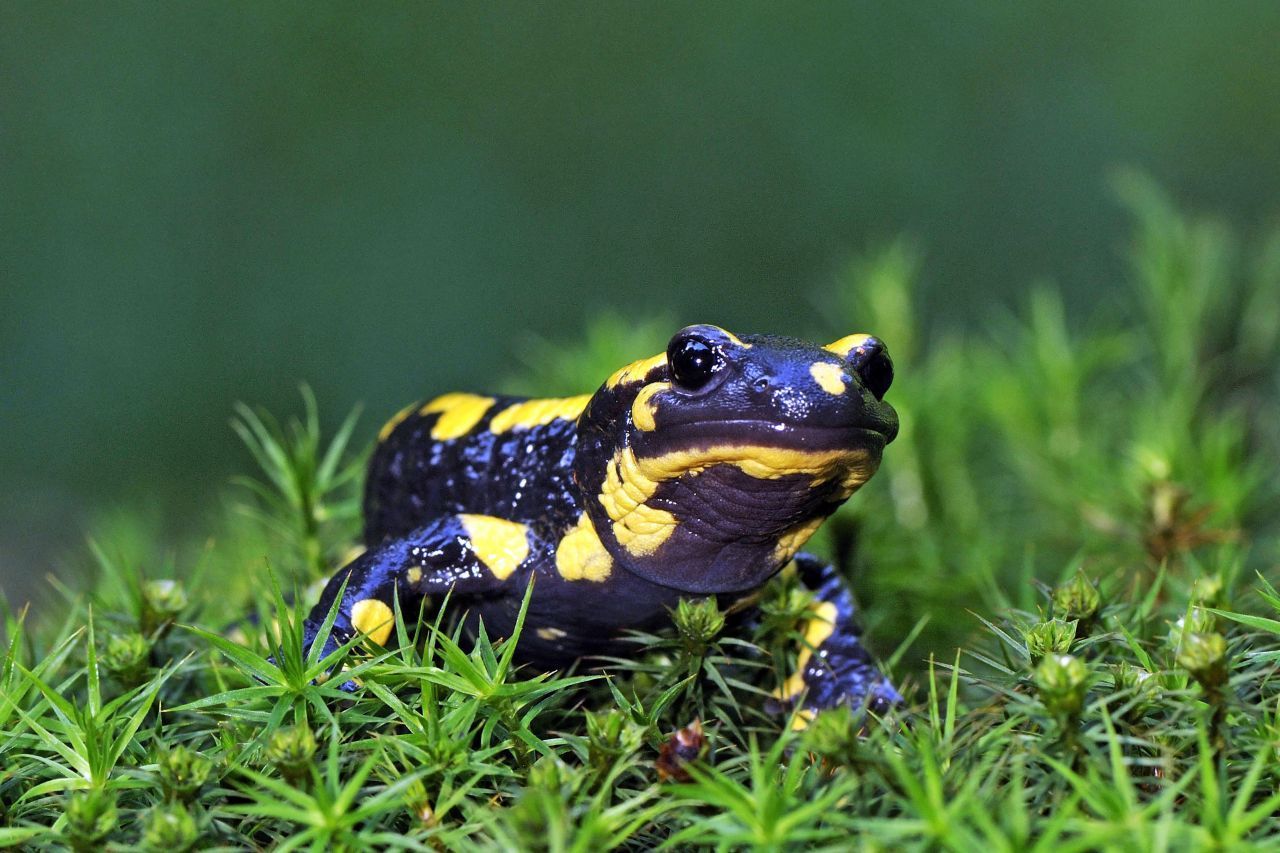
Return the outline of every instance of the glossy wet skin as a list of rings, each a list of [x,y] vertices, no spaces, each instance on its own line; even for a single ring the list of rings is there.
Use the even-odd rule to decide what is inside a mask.
[[[897,434],[898,422],[894,409],[882,399],[892,375],[883,347],[872,337],[843,355],[801,340],[776,336],[734,336],[715,326],[692,326],[677,332],[669,346],[667,379],[642,386],[633,409],[631,440],[653,452],[701,440],[731,439],[785,447],[836,447],[880,450]],[[874,372],[867,366],[874,350],[884,356]],[[877,381],[874,394],[863,374]]]
[[[306,642],[323,641],[328,649],[359,632],[381,645],[392,640],[393,612],[424,613],[447,596],[473,635],[482,623],[491,636],[510,635],[527,595],[528,608],[516,655],[543,668],[563,666],[583,658],[634,654],[627,632],[661,630],[682,597],[715,595],[727,609],[746,611],[760,586],[790,563],[815,600],[796,670],[775,696],[783,704],[805,699],[807,710],[898,699],[860,642],[852,597],[836,568],[797,552],[826,518],[874,473],[897,430],[897,415],[883,398],[892,380],[892,363],[878,339],[852,334],[825,347],[779,336],[736,336],[715,326],[693,326],[676,333],[665,352],[620,368],[591,395],[545,400],[456,392],[409,406],[385,425],[370,464],[365,503],[365,551],[330,579],[306,622]],[[322,640],[316,632],[336,604],[333,632]]]
[[[686,592],[721,593],[755,588],[789,560],[817,526],[877,470],[884,447],[897,435],[897,413],[882,399],[892,379],[892,366],[881,343],[867,336],[852,336],[825,347],[790,338],[767,336],[735,336],[715,326],[692,326],[673,336],[664,359],[654,359],[639,381],[634,376],[611,391],[609,382],[596,394],[581,419],[577,479],[587,497],[584,502],[603,544],[628,570],[649,581]]]

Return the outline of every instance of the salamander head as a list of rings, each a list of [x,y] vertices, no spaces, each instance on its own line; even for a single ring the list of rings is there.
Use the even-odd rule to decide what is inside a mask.
[[[884,447],[898,434],[897,414],[883,398],[893,379],[892,363],[881,341],[868,335],[852,335],[824,347],[795,339],[770,336],[737,336],[713,325],[694,325],[678,331],[664,353],[620,369],[597,391],[581,418],[575,471],[592,524],[617,563],[650,581],[692,593],[730,592],[756,587],[787,562],[827,516],[875,473]]]

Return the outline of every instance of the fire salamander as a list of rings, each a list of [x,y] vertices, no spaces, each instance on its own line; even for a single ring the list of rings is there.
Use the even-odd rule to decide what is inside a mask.
[[[714,325],[695,325],[676,332],[664,353],[629,364],[611,375],[594,394],[554,400],[453,393],[407,408],[385,425],[370,465],[364,506],[366,551],[331,579],[305,624],[309,645],[338,595],[342,596],[333,633],[324,639],[326,652],[361,631],[380,646],[392,638],[394,595],[405,614],[415,613],[426,595],[465,605],[469,631],[481,620],[490,636],[511,631],[529,584],[534,586],[518,656],[538,666],[556,668],[584,656],[628,654],[620,639],[627,629],[653,630],[668,622],[679,598],[715,596],[727,607],[744,601],[790,563],[816,596],[796,668],[776,697],[787,707],[803,702],[796,719],[802,724],[820,709],[846,704],[884,710],[901,700],[860,642],[850,592],[834,568],[798,551],[823,521],[877,471],[883,449],[898,433],[898,415],[883,399],[893,377],[892,361],[879,339],[858,333],[823,347],[787,337],[734,335]]]

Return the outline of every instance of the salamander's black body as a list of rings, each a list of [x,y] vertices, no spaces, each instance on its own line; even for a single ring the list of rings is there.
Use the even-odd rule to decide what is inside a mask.
[[[308,620],[308,642],[341,591],[343,597],[330,646],[360,630],[382,644],[390,638],[393,597],[398,593],[403,613],[417,613],[417,600],[448,594],[493,636],[510,631],[528,585],[535,585],[519,655],[541,666],[561,666],[583,656],[624,653],[618,639],[627,629],[653,629],[665,623],[679,598],[718,595],[728,602],[742,600],[790,563],[817,596],[798,670],[781,692],[787,702],[804,695],[807,710],[871,700],[882,706],[898,698],[858,642],[850,595],[834,569],[797,551],[823,520],[876,471],[884,446],[897,435],[897,416],[883,400],[893,369],[882,343],[867,335],[853,335],[824,347],[788,338],[733,335],[715,326],[693,326],[676,333],[666,353],[622,367],[592,395],[551,401],[454,393],[408,408],[385,426],[369,470],[365,506],[367,551],[332,579]]]

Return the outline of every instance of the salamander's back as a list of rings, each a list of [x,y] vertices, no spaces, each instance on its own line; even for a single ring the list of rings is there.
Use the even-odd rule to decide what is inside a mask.
[[[567,524],[578,513],[571,480],[577,417],[590,397],[536,399],[508,396],[453,393],[405,409],[384,426],[368,470],[364,507],[366,544],[372,545],[388,537],[401,536],[442,514],[477,513],[548,527]]]

